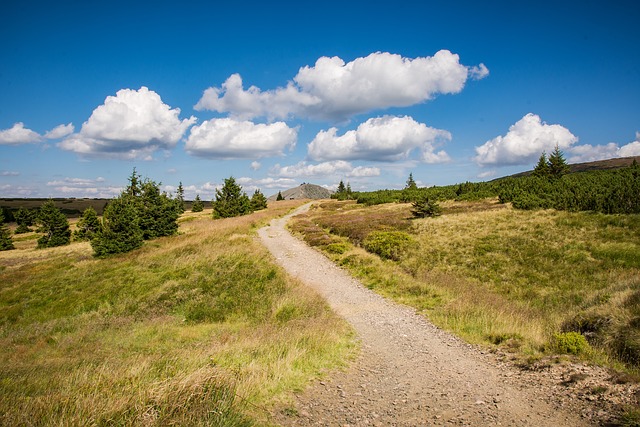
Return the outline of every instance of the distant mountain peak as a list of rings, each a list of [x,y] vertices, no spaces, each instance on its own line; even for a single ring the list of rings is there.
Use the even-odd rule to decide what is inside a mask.
[[[307,183],[303,183],[296,187],[280,192],[285,200],[310,199],[329,199],[334,192],[318,185]],[[268,198],[269,201],[275,201],[277,198],[277,193]]]

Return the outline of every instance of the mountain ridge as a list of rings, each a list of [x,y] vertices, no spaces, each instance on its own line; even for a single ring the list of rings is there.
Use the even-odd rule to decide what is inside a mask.
[[[285,200],[312,199],[329,199],[334,192],[318,185],[308,183],[304,183],[300,185],[281,192],[280,193]],[[278,194],[274,194],[267,198],[270,201],[276,201]]]

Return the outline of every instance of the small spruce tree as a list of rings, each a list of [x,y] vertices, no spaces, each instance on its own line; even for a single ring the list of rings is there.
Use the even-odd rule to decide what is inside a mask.
[[[233,177],[230,177],[224,180],[224,184],[222,188],[216,190],[216,199],[212,202],[214,218],[224,218],[240,216],[251,212],[250,201],[247,195],[242,191],[242,187],[238,185]]]
[[[410,173],[408,179],[407,178],[405,189],[411,190],[415,190],[418,188],[416,183],[413,177],[412,173]]]
[[[68,220],[64,214],[56,207],[54,202],[50,199],[41,206],[39,210],[37,219],[38,231],[44,234],[38,240],[37,248],[42,248],[59,246],[69,244],[71,233]]]
[[[130,196],[135,197],[139,196],[141,191],[140,186],[140,180],[141,176],[136,172],[136,168],[134,166],[132,173],[129,178],[129,183],[126,189],[125,188],[125,193]]]
[[[127,252],[140,247],[143,243],[143,234],[139,226],[136,205],[135,201],[127,193],[123,193],[117,198],[110,201],[106,206],[104,210],[101,227],[90,242],[96,256],[103,257],[108,255]]]
[[[176,191],[176,200],[175,198],[179,211],[179,213],[183,213],[185,212],[184,201],[184,189],[182,183],[183,182],[179,182],[179,185]]]
[[[540,157],[536,166],[533,171],[533,175],[538,177],[545,178],[549,177],[550,175],[550,171],[549,166],[545,152],[543,152]]]
[[[336,193],[340,195],[345,193],[346,192],[346,188],[344,183],[341,179],[340,181],[337,188]]]
[[[16,230],[15,229],[15,234],[20,234],[30,232],[32,231],[30,227],[33,226],[37,215],[37,211],[35,210],[21,208],[15,212],[14,217],[18,226]]]
[[[261,210],[267,208],[267,199],[262,192],[258,189],[256,189],[250,200],[250,207],[251,211],[256,211]]]
[[[99,232],[101,225],[100,221],[98,217],[97,213],[93,207],[87,207],[83,212],[82,217],[78,221],[76,225],[76,229],[73,233],[74,240],[82,241],[85,240],[91,240],[95,234]]]
[[[11,236],[11,232],[10,231],[4,222],[4,215],[2,210],[0,208],[0,251],[15,249]]]
[[[284,199],[284,198],[279,190],[276,200],[277,201],[283,201]]]
[[[559,178],[569,172],[569,167],[565,160],[562,152],[556,144],[554,151],[549,155],[548,159],[549,169],[550,175],[554,177]]]
[[[411,211],[414,216],[420,218],[433,217],[441,215],[442,211],[440,205],[435,200],[431,200],[427,197],[413,202],[412,205],[413,209]]]
[[[140,228],[143,234],[143,239],[147,240],[159,237],[172,235],[177,233],[178,227],[177,220],[180,214],[180,206],[177,202],[159,189],[161,184],[146,178],[140,185],[140,195],[137,199],[135,204]]]
[[[192,205],[192,207],[191,211],[195,213],[196,212],[202,212],[204,208],[204,205],[198,194],[197,194],[195,199]]]

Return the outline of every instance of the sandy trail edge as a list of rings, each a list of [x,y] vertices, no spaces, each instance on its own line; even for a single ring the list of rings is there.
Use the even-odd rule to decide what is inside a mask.
[[[288,218],[310,209],[308,203],[285,217],[277,219],[258,231],[259,237],[283,268],[322,295],[336,313],[344,318],[354,327],[362,344],[362,353],[354,365],[347,370],[313,386],[297,398],[297,414],[274,414],[275,421],[283,425],[309,426],[314,425],[338,426],[352,425],[435,426],[444,425],[563,426],[591,425],[567,408],[549,404],[527,384],[519,382],[511,368],[491,363],[490,356],[437,328],[412,309],[391,302],[369,290],[321,254],[290,234],[285,227]]]

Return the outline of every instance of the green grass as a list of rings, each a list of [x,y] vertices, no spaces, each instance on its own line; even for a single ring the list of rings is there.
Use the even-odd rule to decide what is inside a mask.
[[[327,251],[328,255],[377,292],[419,309],[434,322],[471,342],[487,345],[503,345],[525,356],[553,352],[554,337],[561,333],[581,333],[588,339],[593,351],[578,352],[583,358],[636,371],[640,368],[640,230],[640,215],[612,215],[562,212],[553,210],[519,211],[491,200],[473,202],[444,202],[442,217],[410,220],[410,204],[391,204],[368,207],[344,202],[315,209],[292,225],[293,230],[307,236],[308,242],[326,250],[325,240],[348,247],[341,252]],[[364,243],[371,236],[381,236],[380,231],[409,233],[412,243],[394,259],[376,255],[378,251]]]
[[[0,425],[268,425],[270,407],[291,400],[291,392],[302,389],[309,380],[343,364],[355,353],[352,331],[330,311],[322,299],[291,278],[272,262],[269,254],[254,237],[255,228],[270,218],[283,214],[294,205],[288,201],[250,216],[213,222],[209,210],[197,215],[188,213],[178,236],[151,241],[138,251],[105,259],[93,259],[88,242],[38,251],[28,246],[1,254],[0,259]]]

